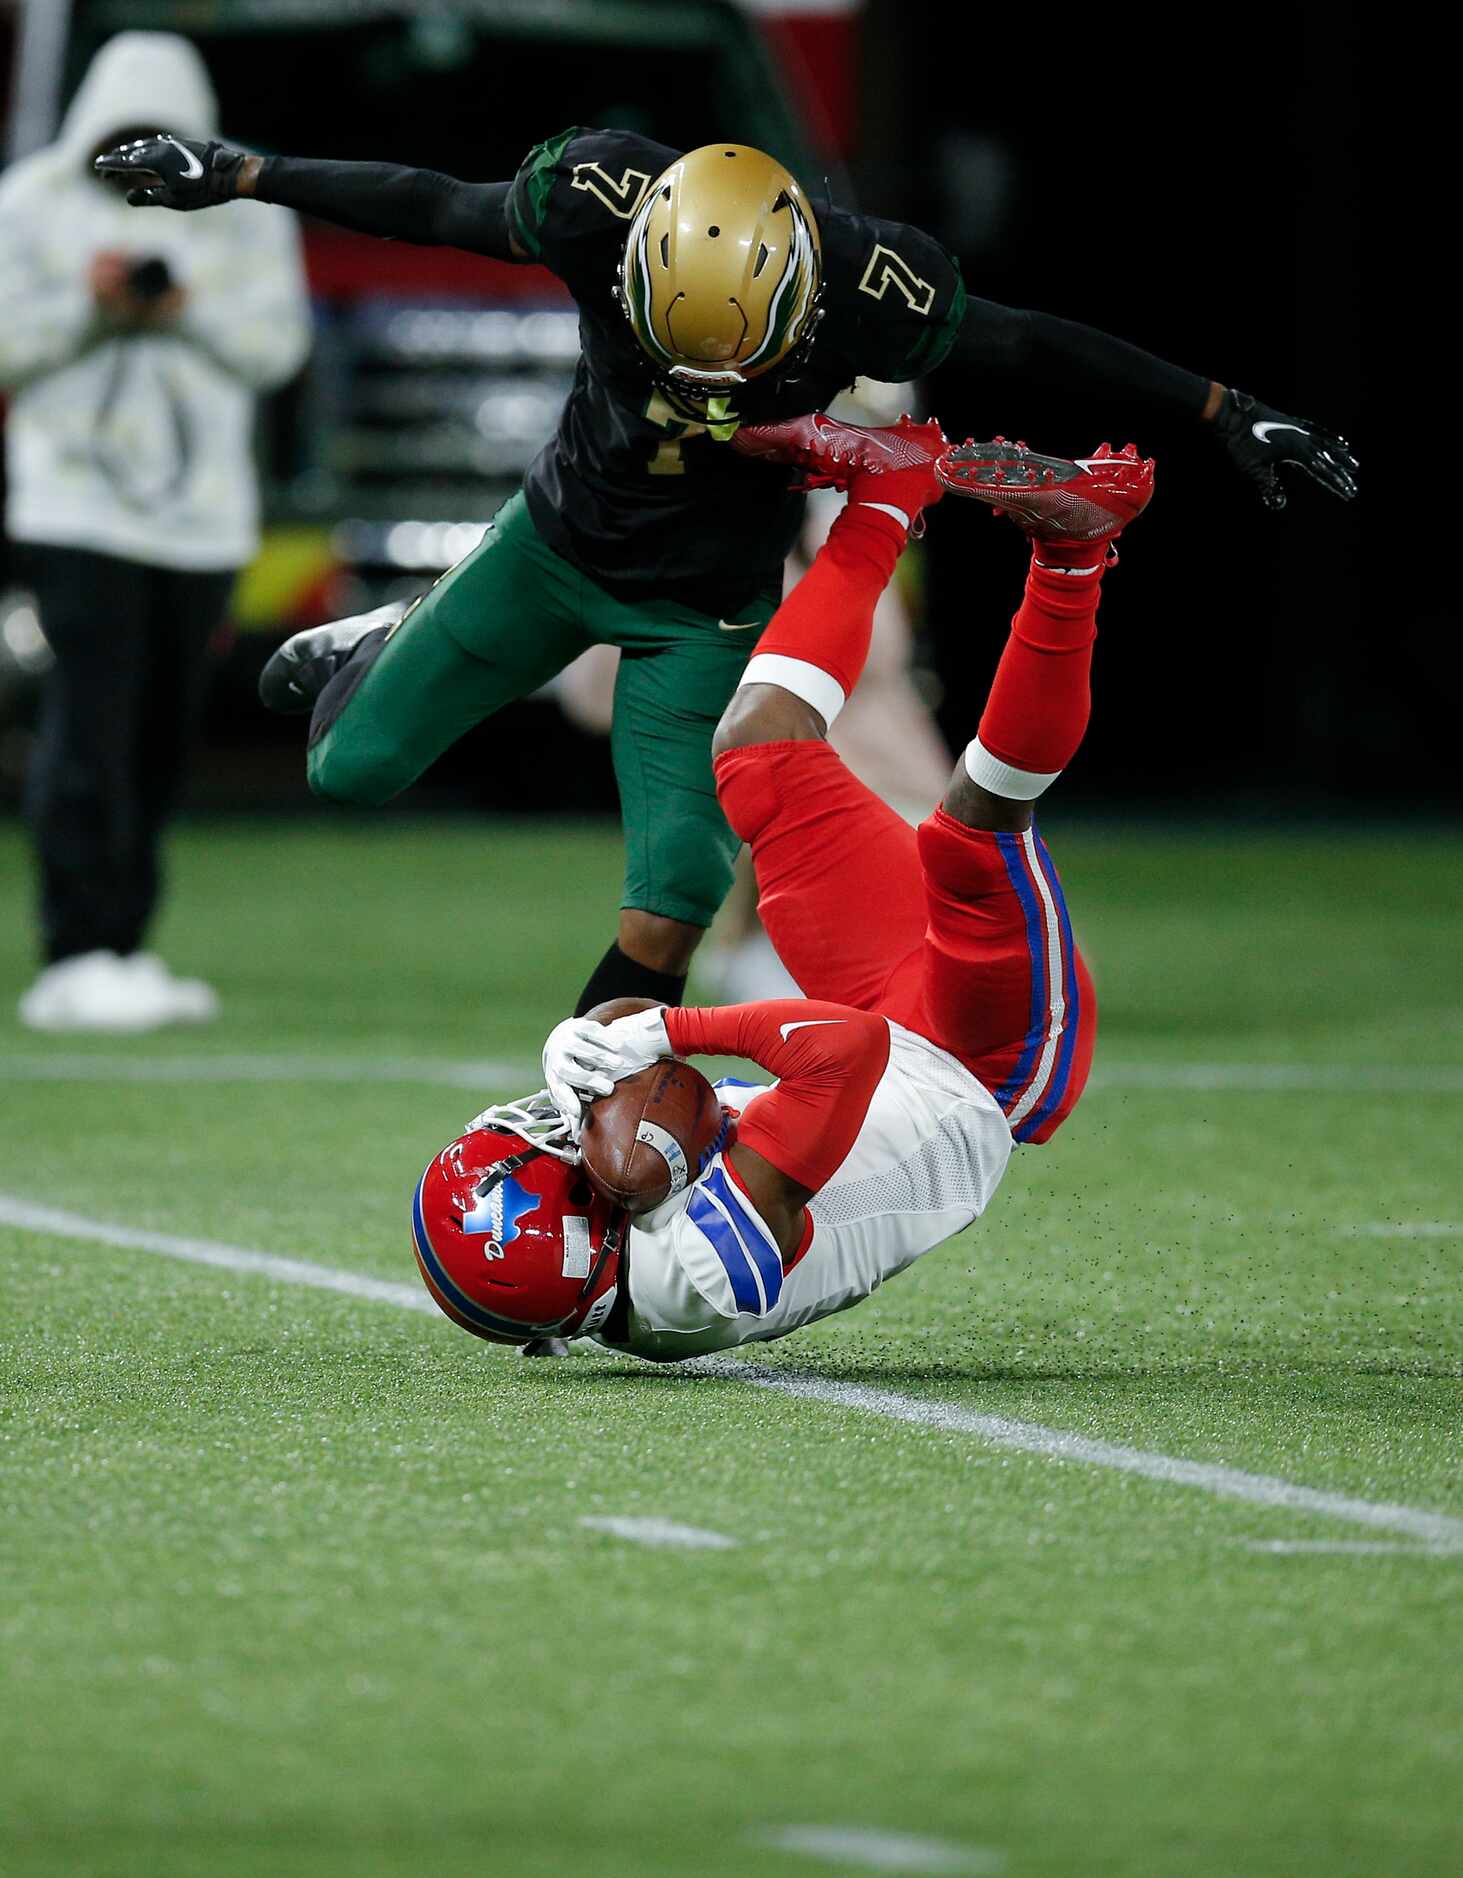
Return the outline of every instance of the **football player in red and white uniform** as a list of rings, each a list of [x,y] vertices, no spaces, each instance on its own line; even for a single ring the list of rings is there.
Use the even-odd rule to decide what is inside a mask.
[[[764,922],[805,998],[720,1008],[647,1008],[605,1024],[581,1017],[559,1024],[544,1047],[547,1097],[487,1113],[426,1170],[415,1204],[416,1252],[433,1296],[465,1328],[513,1342],[581,1334],[641,1356],[669,1361],[781,1335],[853,1304],[984,1212],[1018,1143],[1046,1142],[1079,1100],[1091,1063],[1097,1008],[1054,865],[1033,823],[1033,804],[1075,754],[1086,725],[1099,589],[1118,534],[1150,500],[1154,466],[1132,447],[1069,463],[1002,442],[949,449],[934,423],[867,431],[816,416],[756,432],[746,440],[848,488],[849,500],[809,573],[776,613],[722,719],[714,746],[717,789],[730,824],[752,848]],[[919,516],[948,489],[1009,514],[1032,539],[1027,581],[980,725],[936,810],[916,831],[853,777],[826,740],[867,656],[874,607]],[[694,1180],[654,1211],[629,1222],[596,1194],[573,1160],[581,1103],[669,1054],[747,1057],[775,1081],[716,1085],[730,1117],[725,1139]]]

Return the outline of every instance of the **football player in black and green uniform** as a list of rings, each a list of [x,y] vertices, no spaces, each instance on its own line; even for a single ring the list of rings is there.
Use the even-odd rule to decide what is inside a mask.
[[[130,202],[187,210],[250,195],[369,233],[545,265],[567,285],[579,308],[582,355],[558,430],[477,547],[399,618],[387,611],[300,633],[275,655],[260,684],[268,703],[312,712],[308,776],[315,791],[341,801],[378,803],[401,791],[470,726],[542,685],[594,641],[621,648],[611,740],[628,856],[619,934],[586,986],[579,1010],[623,994],[679,1002],[691,953],[728,889],[737,845],[716,804],[709,757],[711,734],[780,595],[784,559],[797,533],[803,504],[787,465],[746,458],[727,446],[739,425],[766,425],[821,410],[857,378],[905,382],[937,367],[957,340],[992,363],[1056,386],[1099,383],[1209,424],[1273,507],[1284,503],[1276,465],[1293,461],[1344,498],[1354,493],[1355,462],[1337,438],[1084,325],[968,298],[954,258],[919,229],[827,205],[814,211],[794,177],[767,154],[727,142],[682,154],[627,131],[570,129],[531,150],[511,183],[473,184],[397,165],[258,156],[159,134],[100,157],[98,169],[131,184]]]

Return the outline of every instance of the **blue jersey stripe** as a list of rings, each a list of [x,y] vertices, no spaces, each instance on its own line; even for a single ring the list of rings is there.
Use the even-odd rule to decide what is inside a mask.
[[[1039,1055],[1047,1024],[1046,950],[1042,912],[1027,873],[1021,835],[998,832],[996,839],[1010,880],[1023,910],[1032,975],[1032,988],[1029,1026],[1022,1052],[1012,1073],[1000,1087],[992,1092],[997,1103],[1004,1110],[1009,1109],[1029,1081]]]
[[[1066,999],[1063,1033],[1051,1081],[1042,1098],[1015,1131],[1015,1139],[1026,1140],[1051,1117],[1064,1099],[1069,1085],[1080,1015],[1080,992],[1075,967],[1075,949],[1068,910],[1057,873],[1043,842],[1038,835],[1035,840],[1039,861],[1057,910],[1060,932]]]
[[[687,1217],[709,1242],[726,1271],[738,1311],[756,1315],[761,1313],[761,1301],[749,1256],[729,1222],[699,1189],[693,1189],[687,1209]]]
[[[778,1301],[784,1277],[780,1253],[762,1225],[753,1217],[727,1175],[724,1165],[717,1165],[706,1177],[702,1184],[725,1208],[746,1250],[759,1271],[768,1310]]]

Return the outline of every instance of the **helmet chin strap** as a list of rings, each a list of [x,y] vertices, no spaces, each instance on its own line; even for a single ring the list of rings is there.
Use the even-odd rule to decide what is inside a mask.
[[[622,1210],[617,1210],[612,1218],[589,1276],[586,1280],[580,1294],[581,1301],[591,1293],[610,1259],[618,1257],[622,1247],[625,1225],[629,1216]]]
[[[510,1176],[526,1165],[545,1154],[546,1150],[542,1146],[532,1145],[521,1152],[497,1163],[490,1172],[481,1179],[473,1190],[477,1198],[483,1198]]]

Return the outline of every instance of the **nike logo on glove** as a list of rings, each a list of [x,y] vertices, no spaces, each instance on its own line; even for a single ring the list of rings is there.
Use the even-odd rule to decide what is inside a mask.
[[[184,180],[196,180],[202,177],[204,173],[203,166],[199,158],[177,139],[169,135],[164,135],[161,140],[167,142],[177,149],[184,159],[185,165]]]
[[[1270,433],[1276,430],[1291,430],[1303,435],[1307,434],[1304,427],[1299,425],[1280,421],[1260,421],[1252,424],[1252,433],[1257,440],[1262,443],[1268,442]]]
[[[788,1039],[791,1033],[801,1028],[840,1024],[847,1020],[799,1020],[780,1025],[780,1033],[784,1041]]]
[[[752,630],[761,626],[764,622],[757,620],[745,622],[732,622],[719,620],[719,629],[725,632]]]

